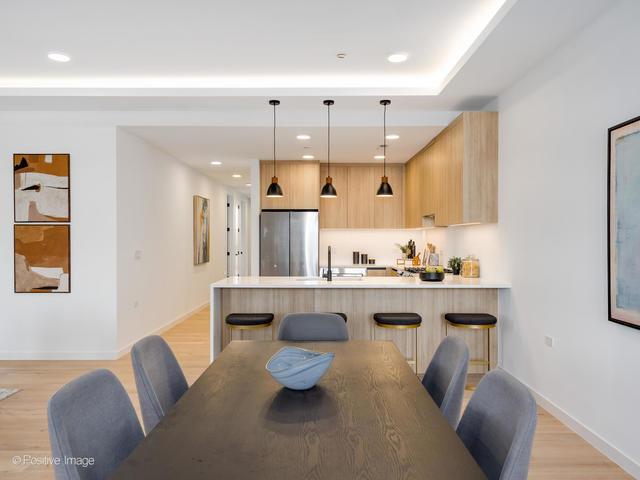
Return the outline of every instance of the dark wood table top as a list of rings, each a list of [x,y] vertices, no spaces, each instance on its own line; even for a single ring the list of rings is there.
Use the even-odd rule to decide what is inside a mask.
[[[300,392],[283,389],[264,368],[269,358],[283,346],[293,343],[270,341],[235,341],[230,344],[158,425],[123,463],[113,477],[117,479],[296,479],[379,479],[383,480],[404,479],[484,479],[484,475],[392,342],[357,341],[304,343],[298,345],[315,350],[336,352],[334,362],[324,378],[311,390]]]

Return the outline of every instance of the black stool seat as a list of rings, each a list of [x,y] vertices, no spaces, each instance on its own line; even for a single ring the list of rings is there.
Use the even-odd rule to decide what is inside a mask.
[[[274,318],[274,314],[270,313],[232,313],[227,316],[225,320],[228,325],[235,326],[251,326],[268,325],[272,322]]]
[[[347,321],[347,315],[343,313],[339,312],[329,312],[331,313],[339,316],[343,318],[346,323]]]
[[[401,313],[375,313],[373,317],[377,324],[388,326],[419,326],[423,320],[419,314],[413,313],[403,312]]]
[[[445,313],[445,319],[453,324],[464,326],[486,326],[495,325],[497,322],[497,318],[491,314],[481,313]]]

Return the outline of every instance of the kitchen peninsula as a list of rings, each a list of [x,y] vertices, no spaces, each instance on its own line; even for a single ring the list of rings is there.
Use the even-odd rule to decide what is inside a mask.
[[[508,283],[478,279],[467,279],[448,275],[443,282],[424,282],[414,277],[371,277],[335,279],[331,282],[318,277],[230,277],[211,284],[211,357],[212,361],[231,340],[252,339],[274,339],[281,320],[285,314],[296,312],[340,312],[346,315],[350,338],[357,340],[393,340],[406,358],[414,358],[415,340],[414,333],[418,334],[418,372],[423,372],[445,333],[444,314],[449,312],[466,313],[487,313],[498,316],[498,292],[511,288]],[[416,330],[394,330],[376,327],[372,317],[375,312],[414,312],[422,315],[422,325]],[[224,318],[231,313],[266,313],[274,313],[273,329],[235,330],[231,333],[224,323]],[[486,332],[462,332],[450,330],[447,334],[461,336],[468,343],[472,358],[482,358],[486,343]],[[498,328],[491,335],[491,366],[497,365]],[[470,372],[482,372],[484,367],[470,366]]]

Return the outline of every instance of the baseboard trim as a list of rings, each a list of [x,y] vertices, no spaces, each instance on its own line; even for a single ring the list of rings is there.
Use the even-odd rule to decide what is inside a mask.
[[[116,359],[116,352],[112,351],[40,351],[8,351],[0,352],[0,361],[48,361],[71,360],[77,361],[86,360],[112,360]]]
[[[117,359],[129,353],[134,344],[141,339],[150,335],[160,335],[173,327],[177,325],[196,313],[209,308],[209,302],[206,302],[183,314],[164,325],[150,332],[143,335],[119,350],[114,358]]]
[[[197,307],[183,314],[151,332],[144,335],[117,351],[17,351],[8,351],[0,352],[0,360],[6,361],[21,360],[45,361],[50,360],[115,360],[128,353],[133,345],[141,338],[150,335],[159,335],[188,318],[188,317],[209,307],[209,302],[205,302]]]
[[[562,423],[596,449],[610,460],[619,466],[634,478],[640,478],[640,464],[635,461],[623,452],[557,405],[552,401],[525,383],[518,379],[522,383],[531,391],[538,405],[547,411]],[[503,370],[512,375],[513,375],[502,367],[499,367]]]

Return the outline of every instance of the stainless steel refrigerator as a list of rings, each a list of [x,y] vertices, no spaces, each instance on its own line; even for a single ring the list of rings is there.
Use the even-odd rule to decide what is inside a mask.
[[[319,237],[318,211],[307,211],[263,210],[260,217],[260,276],[318,276],[319,272],[318,259]]]

